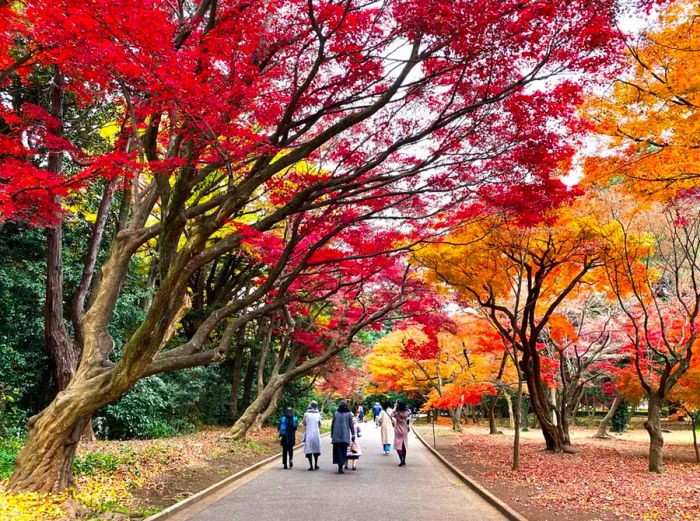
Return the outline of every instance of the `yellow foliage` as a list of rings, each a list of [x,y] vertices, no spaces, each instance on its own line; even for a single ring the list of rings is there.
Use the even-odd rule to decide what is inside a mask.
[[[52,495],[33,493],[12,493],[0,487],[0,519],[4,520],[21,521],[46,521],[59,519],[65,515],[64,511],[59,506],[68,499],[69,494],[56,494]]]

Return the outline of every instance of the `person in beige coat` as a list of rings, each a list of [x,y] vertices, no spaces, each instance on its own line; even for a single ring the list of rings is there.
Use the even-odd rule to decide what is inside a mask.
[[[395,447],[400,461],[399,466],[406,466],[406,459],[408,436],[409,431],[410,413],[405,402],[399,401],[395,411],[393,412],[392,417],[395,427],[394,431]]]
[[[393,412],[389,403],[385,403],[382,411],[380,414],[378,422],[381,429],[381,438],[385,455],[390,455],[391,447],[394,441],[394,422],[392,416],[392,412]]]

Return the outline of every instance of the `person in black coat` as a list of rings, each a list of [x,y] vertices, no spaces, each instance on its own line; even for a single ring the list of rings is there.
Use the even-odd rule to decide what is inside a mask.
[[[338,409],[333,418],[331,428],[331,440],[333,448],[333,463],[337,465],[339,474],[344,474],[343,467],[345,466],[348,448],[351,442],[355,441],[355,431],[352,420],[353,416],[349,408],[346,400],[342,400]]]
[[[283,468],[285,469],[293,467],[293,454],[295,443],[295,436],[298,425],[298,419],[294,414],[292,408],[288,407],[280,421],[279,431],[280,441],[283,450],[282,453]]]

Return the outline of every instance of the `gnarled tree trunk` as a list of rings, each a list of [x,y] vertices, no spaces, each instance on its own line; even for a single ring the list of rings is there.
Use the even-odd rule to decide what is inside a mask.
[[[649,434],[650,439],[649,454],[649,471],[659,473],[663,472],[663,456],[662,452],[664,443],[660,421],[661,406],[663,402],[663,398],[656,393],[651,393],[649,396],[648,417],[644,424],[645,428]]]
[[[18,456],[9,484],[11,490],[28,490],[42,492],[60,492],[73,484],[72,465],[77,445],[93,411],[111,400],[113,386],[102,375],[86,381],[72,381],[68,388],[59,394],[49,406],[36,416],[30,419],[27,443]]]
[[[235,440],[243,439],[254,424],[259,415],[263,414],[276,394],[285,384],[284,379],[278,376],[272,378],[264,388],[259,392],[257,397],[243,413],[235,423],[231,429],[228,436]]]
[[[532,367],[523,360],[520,365],[523,371],[528,388],[530,400],[530,404],[535,415],[540,424],[543,436],[545,440],[547,450],[551,452],[564,452],[567,448],[561,432],[557,425],[552,422],[551,409],[545,390],[533,373]]]
[[[255,421],[253,425],[253,430],[260,430],[264,424],[266,420],[272,416],[277,409],[279,403],[279,399],[284,388],[284,386],[282,386],[274,393],[268,405],[263,412],[259,414]]]

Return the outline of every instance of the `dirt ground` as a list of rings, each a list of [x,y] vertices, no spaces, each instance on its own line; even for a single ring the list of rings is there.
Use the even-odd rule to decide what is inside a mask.
[[[137,485],[130,488],[132,499],[126,504],[122,504],[119,511],[127,514],[134,521],[143,519],[181,500],[210,486],[226,477],[281,451],[275,430],[267,428],[249,435],[247,441],[235,442],[225,438],[226,429],[211,429],[186,436],[156,440],[137,440],[87,443],[80,449],[84,452],[123,453],[126,449],[135,455],[129,475],[140,474],[148,476]]]
[[[489,436],[487,426],[468,426],[463,433],[455,433],[446,425],[437,425],[435,439],[438,451],[457,467],[532,521],[612,521],[622,519],[644,519],[664,521],[690,519],[700,519],[700,465],[696,464],[690,430],[665,433],[664,455],[667,469],[663,476],[651,475],[645,470],[648,440],[645,430],[635,430],[604,440],[593,438],[596,429],[578,428],[572,431],[572,442],[577,453],[573,455],[555,455],[544,452],[541,433],[535,429],[521,433],[521,472],[510,471],[513,430],[501,428],[503,435]],[[428,443],[433,444],[433,433],[430,425],[419,425],[418,430]]]

